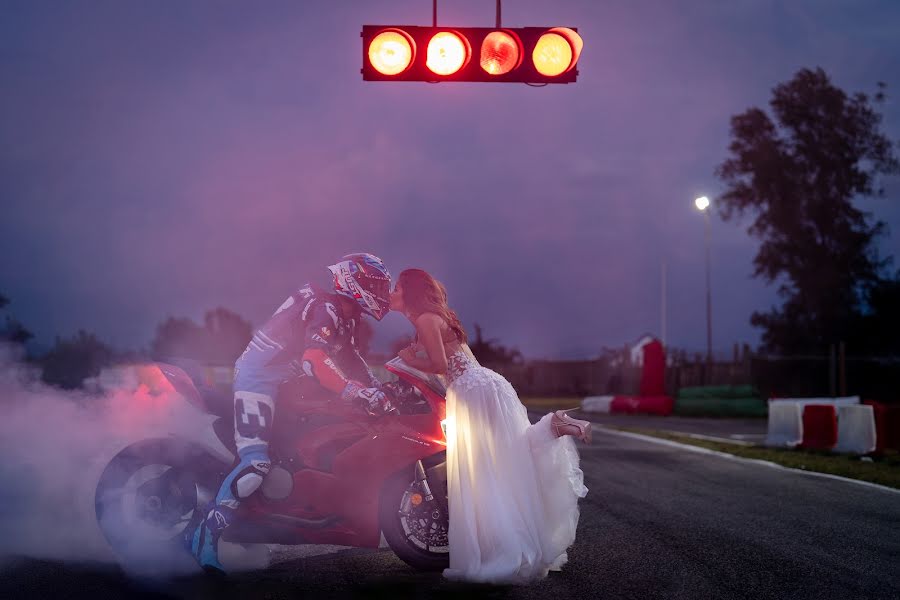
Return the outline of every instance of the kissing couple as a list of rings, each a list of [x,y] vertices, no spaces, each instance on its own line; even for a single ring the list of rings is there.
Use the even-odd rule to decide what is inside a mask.
[[[404,269],[394,283],[383,261],[370,253],[349,254],[329,267],[329,285],[306,284],[293,293],[256,332],[236,364],[234,381],[235,437],[240,462],[226,477],[205,518],[185,539],[192,553],[204,568],[225,571],[218,559],[217,542],[239,504],[258,489],[270,468],[268,441],[279,386],[292,378],[310,377],[337,396],[373,416],[395,412],[392,400],[359,353],[356,334],[362,313],[381,321],[390,309],[403,314],[415,328],[414,341],[397,354],[408,366],[440,377],[446,386],[447,458],[449,567],[443,572],[447,579],[500,584],[522,584],[540,580],[567,563],[567,549],[574,543],[579,515],[578,500],[587,494],[574,440],[591,443],[591,423],[571,418],[563,411],[551,412],[532,424],[512,385],[498,373],[480,365],[467,344],[467,334],[454,310],[449,306],[447,290],[435,277],[421,269]]]

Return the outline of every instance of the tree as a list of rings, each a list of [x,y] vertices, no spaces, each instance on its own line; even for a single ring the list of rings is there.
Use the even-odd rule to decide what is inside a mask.
[[[43,369],[42,378],[46,383],[68,389],[73,389],[81,386],[84,379],[98,375],[103,367],[110,365],[113,361],[115,354],[111,348],[99,340],[92,334],[80,330],[76,335],[69,339],[64,339],[57,337],[55,346],[44,356],[37,360]]]
[[[174,358],[188,358],[210,364],[231,365],[244,350],[252,338],[253,330],[252,325],[235,313],[220,307],[205,313],[202,327],[187,318],[169,318],[158,326],[155,337],[151,344],[151,354],[158,359]]]
[[[754,262],[754,276],[764,278],[768,284],[778,283],[784,306],[752,315],[750,323],[764,330],[763,344],[770,351],[822,353],[831,343],[850,339],[861,317],[868,292],[876,285],[889,261],[880,258],[874,242],[884,231],[884,224],[854,206],[853,199],[884,195],[877,186],[878,176],[900,171],[891,141],[880,132],[881,117],[865,94],[848,95],[833,85],[823,70],[802,69],[788,82],[775,86],[770,104],[775,119],[756,107],[731,118],[730,156],[715,170],[728,189],[718,200],[719,215],[726,221],[752,214],[754,219],[747,232],[762,241]],[[873,101],[880,104],[885,98],[881,82]]]
[[[483,337],[482,328],[476,323],[474,324],[475,334],[475,340],[470,342],[469,346],[472,352],[480,363],[491,365],[502,365],[522,362],[523,357],[520,351],[514,348],[508,348],[502,345],[495,339],[485,340]]]
[[[900,304],[900,271],[892,277],[882,279],[869,289],[866,298],[864,315],[856,337],[860,340],[866,340],[870,353],[881,355],[900,355]]]
[[[207,355],[210,362],[220,364],[232,365],[249,344],[253,334],[253,326],[237,314],[226,309],[220,307],[206,313],[204,317],[204,329],[208,340]]]
[[[0,329],[0,341],[9,341],[18,344],[25,344],[34,335],[29,331],[18,321],[9,315],[6,315],[4,328]],[[0,309],[4,309],[11,301],[5,296],[0,293]]]

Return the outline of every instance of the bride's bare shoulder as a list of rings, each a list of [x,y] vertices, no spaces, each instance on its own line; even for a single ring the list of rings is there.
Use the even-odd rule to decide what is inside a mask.
[[[436,325],[442,328],[446,323],[443,317],[435,313],[429,312],[422,312],[415,320],[417,326],[432,326]]]

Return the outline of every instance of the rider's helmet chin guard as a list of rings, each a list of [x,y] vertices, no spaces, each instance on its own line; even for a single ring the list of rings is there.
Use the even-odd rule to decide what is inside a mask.
[[[376,256],[366,253],[354,253],[342,257],[341,261],[328,267],[332,274],[335,292],[357,302],[362,311],[380,321],[389,310],[390,298],[391,277],[382,260]]]

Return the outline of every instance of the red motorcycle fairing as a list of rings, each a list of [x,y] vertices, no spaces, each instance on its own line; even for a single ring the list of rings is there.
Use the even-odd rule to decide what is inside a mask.
[[[398,413],[375,418],[360,413],[330,393],[280,394],[270,442],[272,465],[259,490],[237,508],[240,514],[223,533],[224,540],[248,543],[317,543],[376,547],[382,536],[399,558],[419,570],[444,570],[449,563],[446,444],[441,423],[446,417],[443,380],[416,370],[395,359],[385,365],[401,379],[385,385]],[[214,497],[237,454],[234,444],[234,405],[227,393],[212,395],[212,379],[195,384],[185,371],[172,365],[159,365],[147,370],[152,384],[167,392],[179,392],[185,399],[219,418],[210,424],[225,447],[209,443],[210,431],[200,431],[190,440],[173,436],[138,441],[119,451],[104,468],[93,494],[97,523],[113,549],[131,569],[144,563],[147,556],[179,555],[185,536],[207,513],[203,510]],[[141,544],[135,544],[135,527],[141,532]]]
[[[280,467],[292,471],[293,488],[286,498],[275,500],[257,492],[238,508],[240,526],[227,528],[223,538],[230,541],[271,541],[274,534],[285,543],[323,543],[361,547],[377,547],[380,541],[379,503],[385,483],[396,474],[411,476],[418,460],[428,463],[443,462],[438,457],[447,447],[440,422],[445,418],[445,399],[427,384],[406,372],[388,367],[402,379],[418,389],[424,401],[419,400],[416,412],[404,415],[401,402],[401,414],[375,418],[365,415],[332,395],[305,394],[301,397],[280,394],[273,431],[273,468]],[[298,436],[297,427],[317,420],[326,422]]]
[[[193,378],[181,367],[168,363],[156,362],[145,365],[138,369],[139,380],[141,384],[146,385],[151,393],[174,392],[199,409],[210,414],[233,418],[233,396],[230,392],[217,387],[213,381],[209,380],[199,383],[201,389],[198,389],[198,381]],[[203,369],[195,366],[194,371]]]

